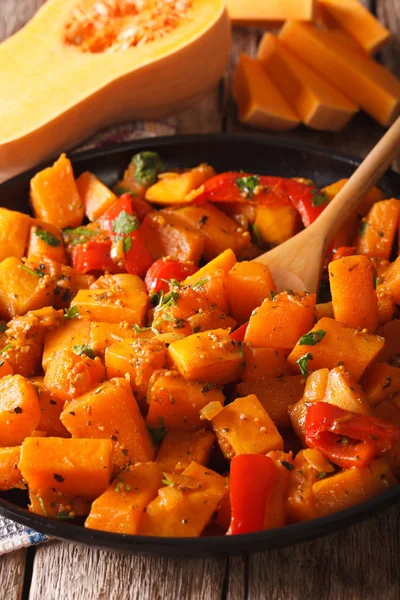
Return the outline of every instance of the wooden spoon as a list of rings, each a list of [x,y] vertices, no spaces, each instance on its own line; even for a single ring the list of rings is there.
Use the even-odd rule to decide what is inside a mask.
[[[300,291],[317,292],[324,261],[329,245],[340,228],[354,213],[364,195],[368,192],[379,179],[390,165],[400,150],[400,116],[370,152],[353,174],[342,189],[329,204],[314,223],[284,243],[255,259],[256,261],[268,266],[279,291],[290,289]]]

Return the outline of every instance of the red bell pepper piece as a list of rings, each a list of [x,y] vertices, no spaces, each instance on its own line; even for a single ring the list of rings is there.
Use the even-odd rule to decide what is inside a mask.
[[[110,233],[115,233],[114,228],[114,223],[116,218],[123,212],[132,217],[134,216],[134,212],[132,206],[132,196],[129,194],[123,194],[111,206],[98,220],[100,225],[101,229],[109,232]]]
[[[361,468],[367,465],[374,459],[388,451],[399,438],[400,434],[399,428],[382,420],[381,419],[344,410],[337,406],[323,402],[318,402],[309,407],[306,419],[306,442],[309,447],[317,449],[334,463],[343,468],[349,468],[353,466]]]
[[[238,327],[236,330],[231,333],[230,334],[230,338],[234,340],[239,342],[243,342],[247,328],[249,322],[247,320],[247,322]]]
[[[197,204],[203,204],[207,202],[235,202],[253,202],[257,204],[267,204],[271,201],[276,201],[277,197],[285,201],[289,200],[300,214],[305,227],[309,226],[321,213],[327,205],[327,198],[316,187],[290,179],[280,177],[255,175],[237,172],[226,172],[211,178],[203,184],[199,193],[192,201]]]
[[[277,477],[277,468],[272,459],[264,455],[238,455],[231,460],[230,481],[230,490],[232,513],[229,534],[249,533],[259,531],[263,529],[266,508]]]
[[[341,258],[350,256],[354,255],[355,251],[355,247],[349,247],[343,246],[333,250],[332,258],[331,261],[337,260]]]
[[[81,273],[87,273],[95,271],[106,271],[112,273],[119,273],[122,271],[113,260],[110,255],[111,247],[111,240],[106,241],[104,240],[98,241],[94,240],[90,240],[83,244],[78,244],[72,248],[72,265],[74,269]]]
[[[143,239],[139,228],[125,237],[130,238],[130,246],[128,251],[124,255],[124,265],[127,272],[131,274],[143,277],[153,262],[153,258],[146,246]]]
[[[168,292],[170,287],[168,282],[173,278],[179,282],[198,271],[198,267],[192,262],[185,262],[177,261],[165,258],[161,258],[154,262],[146,273],[145,281],[147,292],[150,293],[158,292],[162,290],[166,293]]]

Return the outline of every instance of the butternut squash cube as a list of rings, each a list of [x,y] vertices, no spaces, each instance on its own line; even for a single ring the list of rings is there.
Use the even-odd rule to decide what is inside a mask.
[[[23,443],[21,449],[21,457],[18,466],[31,491],[35,493],[42,488],[48,488],[69,496],[93,500],[102,494],[108,487],[112,471],[112,441],[107,439],[70,439],[51,437],[47,438],[27,437]]]
[[[353,380],[350,374],[342,366],[332,369],[329,373],[324,397],[322,401],[338,406],[344,410],[362,414],[371,414],[371,408],[366,396],[361,386]]]
[[[154,373],[149,383],[148,396],[149,409],[146,420],[147,424],[152,427],[158,427],[161,422],[168,428],[177,429],[188,429],[199,428],[203,425],[198,412],[210,402],[214,401],[224,405],[224,394],[218,389],[209,383],[199,383],[195,381],[188,381],[175,371],[159,370]]]
[[[389,259],[392,249],[399,224],[400,214],[400,200],[392,199],[380,201],[374,204],[362,222],[355,243],[356,249],[356,253],[376,258]]]
[[[184,280],[184,285],[192,286],[207,277],[214,274],[214,271],[223,270],[226,276],[236,263],[236,256],[232,249],[228,248],[213,259],[208,262],[195,273]]]
[[[105,379],[106,376],[105,369],[99,357],[91,358],[84,353],[85,348],[81,349],[77,348],[78,351],[83,350],[81,354],[67,350],[57,352],[48,365],[44,378],[44,386],[49,392],[53,399],[59,403],[67,402],[88,392]]]
[[[290,474],[294,467],[294,463],[292,453],[287,453],[280,451],[272,451],[267,454],[273,461],[277,469],[277,474],[268,503],[265,513],[264,524],[264,529],[271,529],[285,526],[287,522],[286,500],[290,477]]]
[[[99,530],[132,535],[137,533],[141,521],[148,505],[157,495],[158,490],[162,484],[162,473],[160,467],[151,461],[133,466],[129,470],[125,471],[114,480],[103,494],[93,502],[89,515],[85,522],[85,527]]]
[[[77,178],[76,182],[77,190],[85,208],[85,213],[89,220],[93,221],[97,219],[117,200],[117,196],[106,186],[91,172],[84,172]]]
[[[31,217],[26,214],[0,207],[0,262],[9,257],[13,257],[20,259],[24,256],[26,247],[28,242],[29,231],[31,223]]]
[[[304,391],[305,381],[304,377],[299,375],[270,378],[261,381],[253,381],[243,382],[237,385],[237,392],[241,396],[255,395],[274,423],[277,427],[287,428],[291,426],[288,409],[299,401],[302,397]]]
[[[237,399],[228,405],[210,421],[224,455],[229,459],[239,454],[265,454],[272,450],[283,450],[283,440],[271,418],[255,395],[251,394],[245,397]]]
[[[320,75],[289,50],[275,37],[270,33],[265,33],[258,48],[258,58],[265,67],[276,84],[294,110],[300,117],[303,123],[309,127],[318,130],[337,131],[344,127],[358,110],[358,106],[327,81],[325,77]]]
[[[369,403],[371,407],[375,407],[382,402],[392,397],[396,394],[400,392],[400,368],[380,362],[376,362],[369,367],[362,378],[361,382]]]
[[[261,63],[251,58],[245,54],[241,54],[235,71],[233,85],[233,94],[238,105],[240,121],[252,127],[274,130],[289,130],[300,124],[300,120],[298,116],[290,106]]]
[[[154,453],[152,441],[127,379],[115,378],[106,382],[90,392],[70,402],[65,408],[61,415],[61,421],[74,438],[112,439],[113,445],[113,454],[114,470],[118,473],[126,467],[139,461],[148,461],[153,459]]]
[[[47,332],[44,341],[44,347],[42,361],[43,370],[46,371],[51,362],[56,354],[65,350],[72,351],[73,346],[85,345],[88,342],[90,333],[90,321],[87,319],[73,318],[75,319],[65,320],[63,326],[55,330]]]
[[[141,521],[138,533],[142,535],[147,535],[165,537],[196,537],[200,535],[216,510],[226,491],[224,478],[220,475],[193,462],[182,472],[183,482],[180,486],[174,484],[161,487],[156,498],[148,505]],[[164,475],[168,480],[168,474]]]
[[[153,212],[147,214],[140,229],[141,234],[148,249],[155,260],[166,256],[170,256],[174,260],[186,262],[191,261],[198,265],[203,253],[204,247],[204,237],[201,232],[197,231],[195,227],[185,226],[180,219],[176,217],[175,213],[162,210],[161,211]]]
[[[149,382],[152,375],[157,369],[162,369],[166,366],[167,358],[167,345],[156,338],[148,339],[139,339],[135,340],[127,339],[116,343],[108,347],[105,352],[105,363],[108,378],[119,377],[124,377],[128,374],[133,393],[139,397],[146,398],[148,391]]]
[[[238,225],[223,212],[210,203],[203,206],[191,205],[176,209],[169,208],[164,210],[163,213],[172,214],[176,220],[181,226],[191,228],[200,232],[204,237],[204,248],[203,255],[206,260],[210,261],[229,248],[235,253],[250,245],[251,241],[249,232],[239,231]]]
[[[0,490],[3,491],[9,490],[17,488],[21,489],[25,489],[26,485],[23,481],[22,475],[18,467],[18,462],[19,464],[21,449],[19,445],[14,447],[4,447],[0,448]]]
[[[71,227],[77,227],[82,223],[84,215],[84,206],[78,192],[74,177],[71,163],[65,154],[61,154],[57,161],[51,166],[39,172],[31,179],[30,186],[30,196],[33,209],[36,217],[60,228]]]
[[[287,351],[270,348],[265,348],[255,347],[245,342],[242,346],[245,360],[245,367],[240,376],[241,381],[248,382],[264,381],[270,378],[279,378],[286,372],[286,361]]]
[[[133,340],[138,339],[147,339],[155,336],[151,330],[147,330],[142,332],[137,332],[130,326],[126,323],[113,323],[90,321],[90,345],[94,352],[100,356],[104,356],[105,350],[110,346],[125,339],[129,339]]]
[[[227,278],[228,297],[231,308],[231,313],[236,320],[241,323],[248,320],[253,310],[260,305],[265,298],[269,296],[271,291],[275,293],[276,287],[269,270],[267,266],[261,264],[256,262],[243,261],[236,264],[229,272]]]
[[[202,184],[216,174],[213,168],[206,164],[202,164],[197,167],[182,173],[163,173],[159,176],[159,180],[146,190],[145,198],[150,202],[161,205],[175,205],[187,203],[191,201],[190,194],[193,190],[197,190]]]
[[[375,287],[375,268],[373,262],[365,256],[347,256],[329,263],[329,277],[334,315],[336,320],[351,328],[367,329],[370,333],[374,333],[378,325],[378,305]]]
[[[342,471],[338,473],[315,482],[312,489],[315,505],[318,516],[323,516],[337,512],[351,507],[382,493],[397,484],[386,458],[381,458],[371,462],[367,467],[361,468],[353,467]]]
[[[30,380],[36,388],[38,396],[41,413],[40,420],[38,426],[38,431],[44,432],[47,437],[70,437],[69,433],[61,422],[60,417],[63,408],[64,402],[55,399],[44,386],[43,377],[35,377]]]
[[[0,379],[0,446],[17,446],[38,427],[41,415],[37,391],[33,384],[21,375],[8,375]]]
[[[80,290],[72,301],[71,305],[77,307],[81,316],[89,318],[91,320],[112,323],[121,323],[126,322],[141,325],[143,325],[147,311],[149,302],[144,283],[138,276],[127,274],[108,276],[99,278],[94,289],[86,290]],[[98,287],[98,285],[104,285],[103,289]],[[109,286],[105,287],[108,281]]]
[[[387,293],[393,300],[396,304],[400,304],[400,257],[398,257],[380,276],[382,283],[377,286],[377,293],[379,294],[383,291]],[[0,266],[1,269],[1,263]]]
[[[285,348],[290,349],[294,347],[299,339],[309,330],[313,323],[316,294],[296,293],[290,291],[281,293],[271,298],[266,298],[260,307],[254,310],[245,333],[245,341],[257,347]]]
[[[166,434],[161,444],[156,461],[160,468],[163,472],[180,473],[186,469],[193,460],[200,465],[206,466],[215,440],[215,436],[212,432],[205,429],[201,429],[194,431],[188,431],[176,429],[170,429]]]
[[[39,488],[35,493],[29,488],[29,495],[30,503],[28,507],[31,512],[47,517],[65,520],[88,515],[91,505],[91,500],[86,499],[78,496],[55,491],[54,487],[52,488],[47,487]]]
[[[183,377],[189,380],[202,381],[220,385],[234,381],[239,377],[240,372],[244,365],[244,359],[241,345],[229,337],[229,330],[220,329],[192,335],[172,343],[168,349],[169,355],[175,367]]]
[[[293,236],[301,230],[301,223],[300,216],[294,208],[290,200],[285,201],[282,197],[276,201],[271,201],[256,207],[256,213],[254,227],[261,241],[265,244],[279,245]]]
[[[349,372],[355,381],[359,380],[365,370],[375,359],[384,346],[384,338],[346,327],[335,320],[324,317],[316,323],[311,332],[324,331],[325,333],[321,340],[315,345],[297,344],[287,359],[289,364],[296,370],[300,370],[298,360],[307,355],[307,359],[308,371],[316,370],[325,367],[331,369],[341,365]]]
[[[393,400],[385,400],[378,405],[374,410],[374,416],[384,420],[400,428],[400,408],[397,397],[396,395]],[[385,455],[386,458],[395,477],[399,480],[400,478],[400,440],[397,440]]]
[[[63,264],[67,263],[66,253],[65,252],[63,238],[61,230],[55,226],[38,219],[33,219],[30,231],[27,257],[29,261],[41,260],[43,257]]]

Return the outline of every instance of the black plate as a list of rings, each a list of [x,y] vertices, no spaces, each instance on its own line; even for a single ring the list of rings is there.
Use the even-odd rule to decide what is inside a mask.
[[[76,176],[89,169],[108,185],[112,185],[122,173],[133,153],[146,149],[156,150],[160,153],[167,168],[174,167],[192,167],[206,161],[215,167],[217,171],[239,170],[290,177],[299,176],[316,180],[320,187],[350,175],[359,163],[359,159],[314,146],[255,135],[224,135],[212,134],[149,139],[74,155],[72,160]],[[197,539],[187,538],[163,538],[121,535],[86,529],[76,524],[53,520],[30,513],[26,510],[26,495],[18,492],[0,493],[0,514],[47,535],[100,548],[137,554],[171,557],[197,557],[231,555],[254,552],[291,545],[330,533],[366,518],[400,501],[400,484],[379,496],[345,511],[305,523],[290,525],[284,528],[237,536],[206,537]],[[28,202],[29,180],[39,167],[0,185],[0,205],[25,212],[29,210]],[[380,186],[388,197],[400,197],[400,176],[390,171],[381,179]]]

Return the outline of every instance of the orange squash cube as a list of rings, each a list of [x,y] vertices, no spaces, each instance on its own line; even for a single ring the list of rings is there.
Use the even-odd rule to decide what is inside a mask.
[[[287,351],[270,348],[253,347],[251,344],[245,343],[242,345],[245,361],[245,366],[240,376],[241,381],[248,382],[263,381],[270,378],[280,377],[286,372],[286,361]]]
[[[290,291],[280,293],[272,298],[266,298],[260,307],[255,310],[250,318],[245,337],[245,341],[257,347],[283,348],[292,349],[302,335],[308,331],[313,325],[316,294],[294,293]]]
[[[360,229],[356,241],[356,253],[376,258],[389,259],[399,223],[400,215],[400,200],[392,199],[380,201],[374,204],[368,214],[361,223]]]
[[[21,449],[19,445],[14,447],[4,447],[0,448],[0,490],[3,491],[9,490],[17,488],[25,490],[26,486],[23,480],[22,475],[18,467],[18,462],[19,464]]]
[[[338,406],[344,410],[362,414],[371,414],[371,407],[361,386],[353,380],[350,373],[346,371],[342,365],[331,370],[328,375],[325,393],[322,401]]]
[[[27,436],[31,435],[33,431],[37,428],[40,421],[41,412],[36,389],[30,381],[18,374],[16,375],[9,375],[0,379],[0,446],[16,446],[22,443]]]
[[[194,461],[198,464],[206,466],[215,440],[215,436],[212,432],[205,429],[201,429],[194,431],[188,431],[176,429],[169,429],[162,441],[157,457],[156,461],[162,471],[172,473],[181,473]]]
[[[273,461],[277,468],[277,476],[273,486],[271,495],[268,500],[264,521],[264,529],[271,529],[285,526],[287,524],[286,503],[287,492],[290,478],[290,474],[294,467],[294,463],[292,453],[287,453],[280,451],[272,451],[267,454]]]
[[[88,515],[91,505],[91,500],[65,493],[55,491],[55,488],[43,487],[34,492],[29,488],[29,495],[30,503],[28,507],[31,512],[47,517],[65,520]]]
[[[129,470],[125,471],[114,480],[103,494],[93,502],[89,515],[85,522],[85,527],[99,530],[132,535],[137,533],[147,506],[157,495],[158,490],[162,484],[162,473],[160,467],[151,461],[133,466]]]
[[[112,441],[107,439],[77,439],[27,437],[23,443],[21,449],[21,457],[18,466],[32,493],[36,493],[41,488],[48,488],[69,496],[93,500],[102,494],[108,487],[112,470]]]
[[[85,208],[85,213],[89,220],[93,221],[97,219],[117,200],[117,196],[106,186],[91,172],[84,172],[77,178],[76,182],[77,190]]]
[[[171,477],[183,477],[182,485],[168,485],[161,487],[156,498],[148,505],[141,521],[138,533],[142,535],[147,535],[165,537],[196,537],[200,535],[216,510],[226,491],[225,480],[222,476],[193,462],[185,470],[181,476],[171,475]],[[168,479],[168,474],[164,476]]]
[[[129,382],[125,379],[115,378],[104,383],[92,391],[70,402],[65,408],[61,415],[61,421],[74,438],[112,439],[113,445],[113,455],[114,469],[118,473],[126,467],[139,461],[149,461],[153,459],[154,451],[150,436],[136,401],[132,393]]]
[[[278,245],[289,239],[301,230],[301,221],[299,215],[289,200],[285,202],[280,197],[265,204],[257,205],[254,227],[262,242],[266,244]]]
[[[58,227],[37,219],[33,219],[30,230],[27,257],[30,262],[40,260],[44,257],[62,264],[66,264],[67,262],[62,233]]]
[[[97,355],[104,356],[105,351],[108,347],[121,341],[127,339],[135,340],[136,339],[145,339],[154,337],[153,331],[149,330],[141,332],[137,332],[127,323],[113,323],[90,321],[90,346]]]
[[[382,326],[378,329],[377,334],[385,340],[384,346],[380,352],[378,358],[379,361],[389,361],[395,356],[400,353],[400,320],[396,319],[388,322]]]
[[[158,427],[161,421],[167,428],[178,429],[188,429],[199,428],[203,425],[198,412],[210,402],[217,402],[223,405],[225,399],[222,391],[209,383],[200,383],[196,381],[188,381],[175,371],[159,370],[154,373],[149,383],[148,396],[148,402],[149,408],[146,420],[147,424],[152,427]]]
[[[186,285],[192,286],[207,277],[212,276],[214,272],[222,269],[226,275],[233,268],[236,263],[236,256],[232,249],[228,248],[213,259],[208,262],[195,273],[184,280],[183,284]]]
[[[40,421],[37,427],[38,431],[43,432],[49,437],[70,437],[69,433],[61,422],[60,417],[64,403],[53,398],[49,391],[44,386],[43,377],[35,377],[30,380],[36,388],[38,396],[41,413]]]
[[[241,346],[229,337],[229,330],[220,329],[211,331],[194,334],[183,339],[172,343],[168,348],[169,356],[175,367],[184,378],[197,381],[203,381],[219,385],[234,381],[238,378],[244,362]]]
[[[45,372],[56,354],[65,350],[72,351],[73,346],[86,345],[89,339],[90,329],[90,321],[87,319],[73,318],[75,319],[66,320],[61,327],[55,330],[47,332],[45,336],[42,363]]]
[[[71,163],[65,154],[61,154],[59,158],[53,165],[39,172],[31,179],[30,186],[30,196],[33,209],[36,217],[60,228],[71,227],[77,227],[82,223],[84,215],[84,206],[78,192],[74,177]]]
[[[297,344],[287,359],[289,364],[296,370],[300,370],[297,361],[308,354],[308,371],[326,368],[332,369],[343,364],[345,370],[349,371],[355,381],[360,379],[367,366],[372,363],[384,346],[384,338],[346,327],[333,319],[323,318],[316,323],[311,332],[324,331],[325,333],[322,339],[315,345]]]
[[[30,225],[32,220],[30,216],[26,214],[0,207],[0,262],[9,257],[13,257],[20,259],[25,255],[25,251],[28,241]]]
[[[283,450],[283,440],[271,418],[255,395],[251,394],[245,397],[237,399],[223,408],[224,409],[210,420],[222,451],[228,459],[241,454],[265,454],[272,450]]]
[[[201,186],[206,181],[216,174],[213,168],[206,164],[202,164],[183,173],[170,172],[159,174],[159,180],[147,189],[145,195],[146,200],[152,203],[160,205],[177,205],[190,203],[191,199],[191,193]]]
[[[275,293],[277,288],[274,283],[268,267],[256,262],[243,261],[236,264],[229,272],[227,278],[228,297],[233,317],[240,323],[247,321],[254,309],[261,305],[264,299],[270,295],[271,291]]]
[[[367,369],[361,381],[361,382],[369,403],[371,407],[375,407],[385,400],[390,398],[400,392],[400,368],[380,362],[376,362]]]

